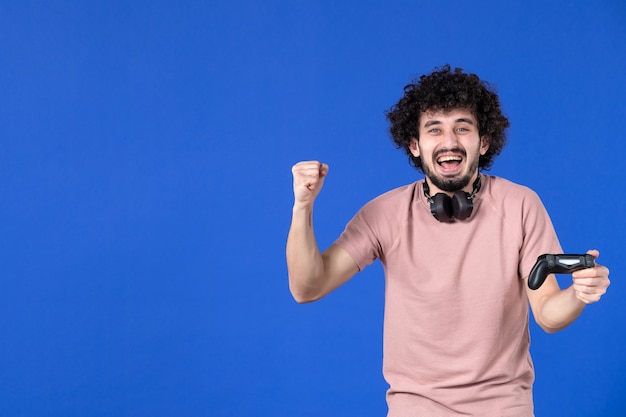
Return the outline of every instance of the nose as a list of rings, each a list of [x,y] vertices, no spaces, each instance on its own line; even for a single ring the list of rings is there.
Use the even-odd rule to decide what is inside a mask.
[[[441,145],[446,148],[451,149],[457,147],[459,142],[458,137],[455,131],[453,130],[447,130],[442,137],[442,141]]]

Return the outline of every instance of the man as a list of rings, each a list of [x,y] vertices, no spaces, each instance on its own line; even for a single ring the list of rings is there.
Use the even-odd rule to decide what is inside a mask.
[[[549,217],[537,195],[528,188],[479,172],[489,168],[505,144],[508,121],[501,111],[497,95],[475,75],[445,66],[405,87],[403,98],[387,113],[392,139],[405,150],[411,163],[426,175],[424,179],[388,192],[369,202],[355,215],[337,241],[322,253],[317,246],[312,225],[313,206],[330,168],[319,161],[300,162],[292,168],[295,200],[286,251],[291,293],[298,302],[311,302],[328,294],[378,258],[384,266],[386,283],[385,297],[383,373],[390,387],[387,393],[388,417],[437,416],[533,417],[532,388],[534,373],[529,351],[528,305],[538,325],[551,334],[570,325],[589,303],[597,302],[609,287],[608,268],[599,265],[572,273],[573,284],[561,291],[554,276],[549,276],[538,290],[529,290],[526,278],[539,255],[563,253]],[[588,253],[597,258],[600,252],[591,249]]]

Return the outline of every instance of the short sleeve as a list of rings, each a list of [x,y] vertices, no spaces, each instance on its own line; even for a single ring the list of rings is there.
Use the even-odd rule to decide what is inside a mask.
[[[344,230],[335,243],[340,246],[348,252],[355,262],[360,270],[373,263],[376,259],[380,257],[381,248],[380,241],[373,229],[371,225],[372,219],[372,210],[370,205],[366,205],[349,221]]]
[[[528,276],[530,271],[540,255],[548,253],[563,253],[557,236],[550,218],[543,204],[537,194],[533,191],[529,190],[523,201],[523,243],[520,252],[520,275],[523,279]]]

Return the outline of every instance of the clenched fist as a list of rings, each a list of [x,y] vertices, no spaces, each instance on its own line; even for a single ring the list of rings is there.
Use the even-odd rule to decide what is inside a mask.
[[[305,207],[312,207],[315,199],[323,186],[324,180],[329,170],[329,166],[318,161],[304,161],[296,164],[292,167],[294,194],[294,206]]]

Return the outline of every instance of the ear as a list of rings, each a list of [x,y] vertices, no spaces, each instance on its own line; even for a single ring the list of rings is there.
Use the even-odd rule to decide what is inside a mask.
[[[480,150],[480,155],[485,155],[490,146],[489,136],[487,135],[481,137]]]
[[[418,140],[415,138],[411,138],[409,145],[409,149],[410,149],[412,155],[417,158],[418,156],[419,158],[420,154],[418,143]]]

